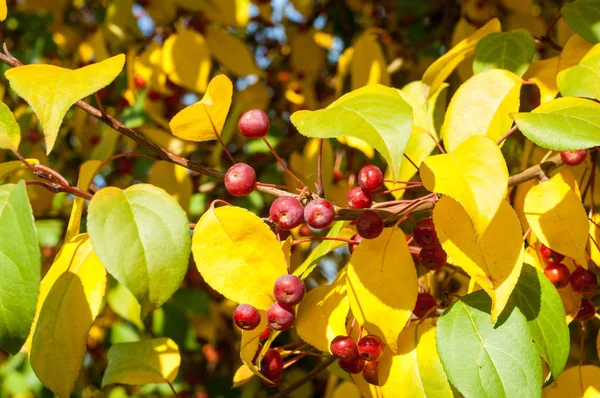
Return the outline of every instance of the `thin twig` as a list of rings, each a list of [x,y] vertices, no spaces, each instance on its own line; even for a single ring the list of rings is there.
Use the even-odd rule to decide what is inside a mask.
[[[320,139],[319,142],[318,150],[317,167],[317,195],[320,197],[324,197],[324,191],[322,174],[323,150],[323,139]]]
[[[502,136],[497,142],[497,145],[499,145],[503,143],[506,139],[516,131],[517,131],[518,127],[516,124],[514,124],[509,131]]]
[[[285,164],[265,137],[262,138],[268,148],[274,156],[280,165],[284,170],[284,171],[304,188],[307,188],[305,184],[296,176],[294,174]]]

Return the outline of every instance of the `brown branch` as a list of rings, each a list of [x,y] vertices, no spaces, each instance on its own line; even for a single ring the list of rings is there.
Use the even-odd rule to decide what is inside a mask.
[[[560,154],[556,154],[545,161],[539,164],[533,166],[526,169],[521,172],[514,175],[509,178],[508,187],[512,187],[527,181],[533,179],[539,178],[541,172],[542,173],[548,175],[550,171],[558,167],[563,164],[561,159]]]

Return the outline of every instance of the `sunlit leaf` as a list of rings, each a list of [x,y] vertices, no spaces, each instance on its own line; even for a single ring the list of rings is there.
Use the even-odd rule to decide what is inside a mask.
[[[557,77],[557,84],[560,91],[563,96],[583,97],[595,99],[600,99],[600,44],[597,44],[582,58],[579,64],[560,72]]]
[[[0,163],[0,182],[10,174],[17,171],[26,169],[28,168],[22,161],[18,160],[16,161],[12,161]],[[33,164],[37,164],[41,163],[36,159],[26,159],[28,163]]]
[[[509,32],[494,32],[485,37],[477,44],[473,66],[474,73],[477,74],[490,69],[503,69],[511,72],[518,76],[522,76],[528,68],[532,61],[536,48],[535,40],[530,32],[524,29],[521,29]]]
[[[573,2],[565,5],[561,8],[561,14],[571,29],[572,29],[591,43],[596,43],[600,42],[600,0],[577,0]]]
[[[8,149],[17,150],[21,140],[21,134],[20,127],[16,120],[14,115],[7,105],[1,102],[0,103],[0,149]],[[0,8],[0,14],[1,12],[1,6]]]
[[[354,49],[352,58],[350,62],[351,84],[351,89],[354,90],[370,84],[381,84],[386,86],[390,85],[390,78],[387,69],[387,63],[384,57],[381,47],[377,41],[377,36],[365,31],[358,39],[353,47]]]
[[[1,0],[0,3],[0,21],[4,21],[6,19],[7,13],[7,7],[6,0]]]
[[[210,53],[205,38],[199,33],[193,30],[187,29],[179,29],[176,34],[173,34],[165,40],[162,53],[162,67],[164,71],[173,82],[195,92],[204,92],[206,91],[211,68],[211,62]]]
[[[574,366],[564,371],[558,379],[543,390],[543,398],[549,398],[579,397],[588,398],[598,397],[600,394],[600,368],[593,365],[585,365],[583,366]]]
[[[261,75],[265,74],[255,64],[253,56],[250,52],[248,46],[240,39],[236,37],[226,30],[211,25],[206,28],[206,42],[211,53],[214,58],[232,73],[237,76],[241,77],[254,74]]]
[[[80,197],[76,197],[73,202],[73,206],[72,208],[66,235],[66,239],[70,240],[80,233],[80,222],[86,200]],[[92,160],[84,163],[80,166],[77,187],[86,193],[101,163],[100,161]]]
[[[187,169],[181,166],[176,165],[170,162],[162,161],[154,163],[150,170],[148,182],[149,183],[165,190],[178,202],[186,212],[189,208],[189,204],[193,189],[193,183],[190,175]]]
[[[523,77],[526,80],[534,82],[540,91],[540,103],[544,104],[554,99],[559,91],[557,87],[556,80],[559,62],[559,57],[557,56],[551,58],[540,60],[534,60],[529,68]]]
[[[327,52],[316,43],[315,38],[316,32],[302,32],[298,31],[290,41],[291,53],[290,63],[293,69],[298,73],[303,74],[304,79],[316,79],[325,66]],[[306,61],[310,59],[310,63]]]

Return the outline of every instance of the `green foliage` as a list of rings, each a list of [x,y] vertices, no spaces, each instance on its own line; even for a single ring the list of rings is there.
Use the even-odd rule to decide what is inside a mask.
[[[510,32],[502,32],[492,33],[484,38],[477,44],[473,66],[473,72],[477,74],[489,69],[505,69],[514,73],[519,76],[523,76],[532,62],[536,48],[534,39],[530,32],[524,29],[521,29]]]
[[[596,43],[600,42],[600,0],[577,0],[565,5],[561,10],[562,17],[564,17],[570,28],[592,43]]]

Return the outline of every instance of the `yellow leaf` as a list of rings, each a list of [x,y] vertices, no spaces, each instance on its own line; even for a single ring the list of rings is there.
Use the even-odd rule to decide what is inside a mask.
[[[600,228],[596,225],[600,225],[600,213],[594,213],[591,218],[592,222],[589,223],[590,227],[589,233],[590,241],[590,255],[591,259],[596,265],[600,265],[600,249],[597,247],[600,246]]]
[[[435,93],[439,87],[448,77],[460,63],[469,57],[474,54],[477,43],[484,37],[491,33],[501,31],[500,21],[496,18],[494,18],[481,28],[460,42],[445,54],[428,67],[423,76],[422,81],[430,87],[430,94]]]
[[[221,134],[232,100],[233,86],[231,81],[226,75],[217,75],[212,79],[202,100],[185,108],[175,115],[169,124],[174,135],[180,138],[191,141],[204,141],[217,139],[214,130]]]
[[[543,104],[549,102],[555,98],[559,91],[557,87],[556,79],[558,71],[559,57],[557,56],[548,59],[540,60],[534,60],[526,72],[523,78],[526,80],[534,82],[540,90],[540,103]]]
[[[255,65],[253,56],[250,52],[247,45],[240,39],[234,36],[226,30],[210,25],[206,31],[206,42],[211,53],[218,62],[223,66],[231,71],[235,75],[241,77],[254,74],[261,76],[265,73]]]
[[[343,381],[336,386],[331,395],[331,398],[361,398],[361,394],[359,389],[357,388],[355,384],[349,381]]]
[[[317,182],[317,164],[319,143],[320,139],[316,138],[310,138],[306,143],[303,150],[303,154],[294,153],[294,162],[292,169],[302,181],[306,183],[311,189],[315,187]],[[330,140],[323,139],[323,150],[322,176],[324,191],[329,200],[329,196],[333,178],[334,155]],[[286,176],[288,184],[292,189],[301,188],[292,178]]]
[[[178,346],[169,338],[156,338],[149,340],[144,340],[137,342],[119,343],[112,346],[108,352],[108,364],[102,380],[102,388],[111,384],[117,384],[140,385],[154,383],[172,383],[177,375],[181,360]]]
[[[211,67],[211,58],[205,38],[197,32],[189,29],[179,29],[177,33],[172,35],[165,40],[162,53],[162,67],[164,71],[173,82],[190,90],[198,92],[202,92],[206,91]]]
[[[452,152],[462,143],[470,137],[476,135],[484,135],[496,142],[508,131],[513,122],[508,113],[519,111],[521,85],[522,81],[520,77],[506,70],[496,69],[490,69],[472,77],[459,87],[449,104],[446,114],[441,134],[447,151]]]
[[[9,81],[11,86],[22,98],[26,100],[35,112],[41,122],[45,137],[47,153],[50,153],[55,143],[61,123],[67,111],[75,102],[88,96],[109,85],[119,74],[123,68],[126,56],[120,54],[104,61],[74,70],[67,69],[51,65],[26,65],[10,69],[5,72],[5,76]]]
[[[575,34],[569,38],[565,44],[562,52],[559,57],[558,72],[571,67],[577,65],[583,57],[593,46],[593,44],[589,42],[579,35]]]
[[[335,99],[339,98],[343,92],[345,80],[348,74],[353,56],[354,52],[354,47],[350,47],[343,51],[338,60],[338,64],[337,69],[335,80]]]
[[[326,59],[326,51],[317,44],[315,40],[315,33],[307,32],[306,33],[298,32],[291,41],[291,56],[290,63],[294,71],[304,74],[304,78],[313,79],[317,77],[324,70]],[[306,61],[310,59],[310,63]]]
[[[139,131],[152,141],[167,149],[171,152],[179,156],[187,154],[191,152],[196,148],[196,144],[187,142],[176,137],[169,133],[151,124],[147,124],[140,127]]]
[[[173,0],[179,3],[185,3],[188,8],[193,9],[201,6],[194,4],[193,8],[187,5],[191,3],[204,3],[203,10],[206,14],[207,18],[215,22],[220,22],[226,25],[238,28],[243,28],[248,24],[250,17],[250,0],[226,0],[199,2],[196,0]]]
[[[193,183],[187,169],[181,166],[176,165],[170,162],[161,161],[153,164],[150,170],[148,182],[163,189],[173,197],[177,201],[178,201],[182,208],[187,212],[189,208],[189,204],[193,189]]]
[[[14,160],[16,161],[12,161],[0,163],[0,181],[7,177],[6,176],[15,171],[19,170],[23,170],[28,168],[24,163],[19,160]],[[37,159],[33,159],[25,159],[31,164],[38,164],[40,163]]]
[[[347,291],[352,312],[359,324],[366,328],[371,333],[377,335],[383,339],[392,352],[397,352],[397,339],[411,315],[415,305],[417,296],[417,276],[412,257],[409,251],[404,232],[398,228],[386,228],[378,238],[370,240],[363,240],[352,256],[347,271]]]
[[[259,346],[259,337],[265,330],[268,326],[265,311],[259,311],[261,318],[260,324],[254,330],[242,330],[241,333],[242,334],[240,346],[240,357],[243,363],[254,373],[258,371],[255,367],[252,362],[257,353]]]
[[[192,252],[199,271],[207,283],[214,289],[233,301],[239,303],[246,303],[265,311],[274,302],[273,287],[275,280],[280,276],[287,273],[287,265],[280,245],[270,228],[258,217],[245,209],[231,206],[216,208],[211,207],[197,223],[192,240]]]
[[[0,21],[4,21],[6,19],[7,15],[7,7],[6,0],[0,0]]]
[[[32,336],[30,353],[32,367],[38,377],[48,388],[61,397],[68,397],[72,391],[82,366],[87,347],[87,339],[88,331],[101,309],[106,285],[106,271],[95,253],[87,234],[81,234],[66,242],[41,284],[38,309],[32,330]]]
[[[596,398],[600,396],[600,368],[592,365],[585,365],[581,367],[575,366],[565,370],[559,377],[559,378],[543,390],[543,398],[590,398],[594,397]]]
[[[236,388],[239,387],[244,384],[252,378],[255,374],[248,366],[244,364],[239,367],[236,371],[233,378],[233,383],[232,388]]]
[[[373,147],[363,140],[355,137],[345,136],[347,137],[336,137],[338,141],[342,144],[358,150],[362,152],[366,156],[371,160],[374,156],[375,152]]]
[[[174,4],[168,1],[160,0],[150,0],[145,3],[144,8],[145,10],[152,19],[156,25],[166,25],[175,18],[177,10]]]
[[[79,234],[81,218],[85,204],[85,199],[77,196],[74,200],[68,225],[66,235],[66,239],[69,240]],[[94,177],[99,170],[97,170],[101,163],[100,161],[92,160],[93,161],[88,161],[81,165],[78,178],[77,187],[85,192],[87,192],[90,185]]]
[[[113,312],[122,318],[128,321],[134,325],[140,330],[144,330],[145,328],[141,316],[141,306],[133,294],[123,285],[119,283],[115,286],[111,288],[107,295],[107,302]]]
[[[354,90],[370,84],[381,84],[386,86],[390,86],[390,78],[387,69],[387,63],[384,56],[376,36],[371,33],[366,32],[359,38],[353,46],[354,50],[352,58],[350,62],[351,78],[351,89]]]
[[[346,271],[341,271],[338,275],[337,279],[330,285],[320,286],[308,292],[303,300],[297,309],[296,330],[301,339],[323,352],[329,352],[329,347],[331,342],[336,336],[346,334],[345,324],[349,309],[349,305],[346,290]]]
[[[458,43],[472,34],[478,29],[473,23],[471,23],[463,16],[455,25],[451,40],[451,47],[455,47]],[[463,82],[470,78],[473,74],[473,63],[474,55],[472,54],[459,64],[456,70],[461,82]]]
[[[127,57],[133,60],[132,71],[130,78],[132,80],[131,85],[133,85],[133,79],[137,76],[141,77],[147,82],[149,86],[161,93],[165,94],[169,92],[166,84],[167,82],[167,76],[163,69],[163,49],[158,42],[152,41],[144,50],[143,52],[135,56],[133,55]]]
[[[432,156],[424,160],[420,170],[421,178],[426,189],[430,191],[447,195],[459,202],[469,215],[475,228],[477,238],[481,237],[492,220],[502,201],[508,185],[508,170],[503,156],[499,148],[493,141],[486,137],[477,135],[470,137],[459,146],[450,154],[443,154]]]
[[[545,181],[532,188],[527,194],[524,204],[524,212],[532,231],[543,244],[564,255],[572,258],[585,268],[587,268],[587,263],[585,250],[588,239],[589,226],[586,212],[580,200],[566,183],[551,181]]]
[[[461,205],[450,197],[443,197],[436,205],[433,212],[433,220],[442,246],[449,256],[474,279],[492,298],[492,321],[495,321],[506,305],[519,277],[522,266],[524,253],[521,226],[517,214],[506,201],[502,201],[495,216],[491,221],[486,231],[476,244],[476,234],[468,215]]]

